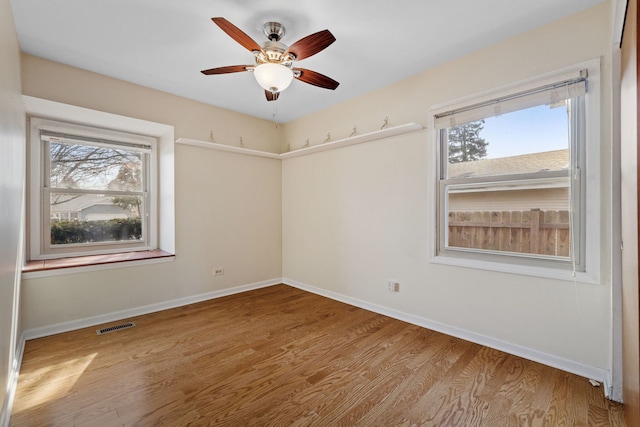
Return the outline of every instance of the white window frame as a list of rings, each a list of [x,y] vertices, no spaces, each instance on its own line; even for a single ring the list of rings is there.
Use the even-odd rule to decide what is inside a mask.
[[[133,134],[100,128],[69,123],[30,116],[29,137],[29,211],[28,223],[29,227],[29,260],[41,260],[102,254],[109,254],[154,249],[158,248],[158,166],[157,141],[154,137]],[[41,130],[68,136],[68,141],[73,142],[73,136],[99,140],[113,141],[128,144],[137,144],[151,147],[150,152],[146,154],[148,158],[144,194],[143,231],[143,239],[139,241],[111,242],[84,244],[50,245],[50,222],[48,205],[49,193],[56,190],[48,188],[46,149]]]
[[[431,249],[431,262],[440,264],[453,265],[487,270],[591,283],[599,283],[601,266],[600,253],[601,240],[600,211],[600,139],[600,60],[595,59],[532,78],[435,106],[430,109],[430,127],[434,158],[434,172],[433,176],[434,200],[437,211],[432,220],[432,229],[434,233]],[[587,92],[584,98],[584,130],[583,163],[585,170],[579,182],[583,209],[578,226],[582,228],[580,235],[584,240],[574,242],[583,249],[575,269],[573,262],[534,256],[520,256],[508,253],[491,253],[460,248],[453,250],[442,244],[446,231],[444,196],[441,181],[441,151],[439,133],[436,124],[436,117],[448,112],[460,110],[520,93],[525,93],[547,85],[566,80],[584,70],[588,73]],[[483,180],[490,181],[491,177]]]

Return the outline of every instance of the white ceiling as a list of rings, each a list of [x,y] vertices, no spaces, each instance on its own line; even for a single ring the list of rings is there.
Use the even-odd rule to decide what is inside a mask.
[[[434,66],[552,21],[588,8],[604,0],[307,0],[79,0],[11,0],[21,49],[27,53],[206,103],[271,120],[276,112],[278,121],[286,122],[402,79]],[[278,101],[267,102],[263,92],[250,72],[209,76],[201,75],[200,70],[221,66],[253,64],[253,55],[228,36],[209,19],[217,16],[225,17],[259,43],[266,39],[262,33],[263,22],[276,21],[284,24],[287,32],[282,41],[288,45],[309,34],[328,28],[338,40],[325,50],[295,64],[327,75],[341,83],[334,92],[296,81],[282,93]]]

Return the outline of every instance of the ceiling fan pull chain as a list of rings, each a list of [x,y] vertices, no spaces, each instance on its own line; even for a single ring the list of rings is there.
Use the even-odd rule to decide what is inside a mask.
[[[272,116],[275,127],[277,129],[279,124],[277,118],[277,114],[278,112],[277,107],[277,103],[274,103],[274,112]]]

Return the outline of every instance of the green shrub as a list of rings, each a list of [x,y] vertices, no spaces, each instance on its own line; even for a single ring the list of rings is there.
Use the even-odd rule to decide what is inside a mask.
[[[138,240],[142,237],[141,218],[129,218],[127,219],[119,219],[88,221],[57,221],[51,223],[51,244],[66,244],[117,241]]]

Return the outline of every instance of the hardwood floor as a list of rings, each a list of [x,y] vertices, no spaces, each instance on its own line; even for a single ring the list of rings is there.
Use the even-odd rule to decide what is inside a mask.
[[[10,426],[181,426],[185,425],[282,426],[624,426],[622,407],[605,399],[601,388],[592,387],[586,379],[473,343],[467,342],[283,285],[279,285],[131,319],[138,326],[98,336],[93,328],[27,341]]]

